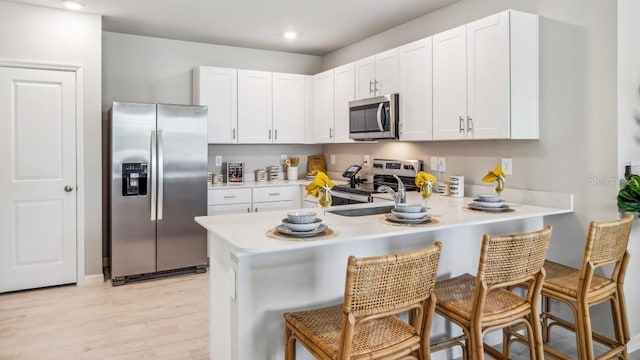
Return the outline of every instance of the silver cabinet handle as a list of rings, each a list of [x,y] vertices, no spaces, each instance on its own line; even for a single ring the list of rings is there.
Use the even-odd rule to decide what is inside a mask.
[[[247,208],[247,213],[250,213],[251,211],[251,209],[249,208]]]
[[[69,185],[67,185],[64,187],[64,191],[66,192],[70,192],[73,191],[73,186]]]
[[[376,80],[374,80],[374,94],[378,92],[378,88],[377,84],[380,83]]]
[[[236,196],[232,195],[227,195],[229,196],[224,196],[225,199],[229,199],[236,198]]]
[[[232,139],[235,139],[236,137],[236,129],[234,128],[233,130]]]
[[[460,116],[459,119],[459,131],[460,133],[464,132],[464,120],[462,116]]]
[[[156,131],[151,131],[151,172],[149,182],[151,189],[151,211],[150,220],[155,222],[156,218],[157,194],[157,190],[154,182],[156,181],[157,173],[157,156],[156,135]]]
[[[281,194],[279,193],[270,193],[267,195],[272,196],[278,196]]]
[[[271,139],[272,131],[270,128],[268,134],[268,139]]]
[[[258,208],[256,207],[254,211],[255,212],[257,213],[258,212]]]
[[[278,137],[278,133],[276,128],[274,131],[274,138],[276,141]]]
[[[157,219],[162,221],[163,217],[163,191],[164,185],[163,179],[164,175],[163,168],[163,131],[158,129],[158,162],[157,166],[158,170],[158,202]]]
[[[467,132],[469,132],[473,130],[473,121],[471,117],[469,116],[467,116]]]
[[[373,91],[372,87],[373,85],[373,81],[370,80],[369,83],[369,93],[372,93]]]
[[[329,136],[330,140],[332,137],[333,139],[332,128],[329,128]]]

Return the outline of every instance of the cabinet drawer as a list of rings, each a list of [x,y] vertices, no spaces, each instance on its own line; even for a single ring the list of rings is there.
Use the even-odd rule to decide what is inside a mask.
[[[297,187],[293,186],[274,186],[270,187],[265,187],[253,188],[253,203],[260,202],[282,201],[289,200],[294,200]]]
[[[233,214],[240,214],[249,213],[251,210],[251,203],[240,203],[238,204],[230,204],[222,205],[208,206],[208,216],[214,215]]]
[[[247,203],[251,203],[251,188],[241,188],[239,189],[222,189],[208,190],[208,205],[219,205],[228,204]]]

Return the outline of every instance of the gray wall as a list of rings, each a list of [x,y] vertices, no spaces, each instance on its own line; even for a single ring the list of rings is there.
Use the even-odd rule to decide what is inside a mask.
[[[101,90],[101,17],[97,16],[0,1],[0,59],[5,60],[55,64],[80,65],[84,68],[84,133],[82,137],[84,145],[84,184],[78,184],[85,190],[85,208],[84,225],[85,251],[85,274],[98,274],[102,273],[101,260],[101,147],[101,119],[100,112]]]
[[[324,146],[325,155],[337,154],[337,165],[330,170],[337,171],[351,162],[360,161],[362,153],[374,156],[419,158],[426,161],[432,155],[445,157],[447,165],[446,175],[457,173],[463,174],[467,183],[481,184],[480,178],[490,169],[499,164],[501,157],[513,157],[513,176],[507,177],[506,186],[523,189],[570,193],[575,194],[575,214],[557,217],[547,220],[555,228],[548,257],[575,266],[579,266],[589,221],[594,220],[609,220],[617,217],[616,195],[619,187],[618,146],[616,79],[617,7],[615,1],[588,0],[541,0],[535,1],[513,0],[465,0],[327,55],[323,59],[323,69],[329,69],[457,26],[509,8],[540,15],[540,141],[458,141],[340,145]],[[595,322],[606,331],[610,329],[608,311],[606,307],[595,312]],[[640,291],[632,286],[627,286],[628,304],[640,304]],[[626,284],[638,283],[638,272],[629,272]],[[640,309],[630,305],[630,319],[639,319]],[[630,321],[633,334],[640,334],[640,321]],[[630,265],[637,269],[640,257],[633,256]]]
[[[102,100],[103,110],[107,109],[113,101],[192,104],[192,70],[199,65],[203,65],[267,71],[309,74],[318,73],[321,65],[321,58],[316,56],[189,42],[108,32],[103,32],[103,96]]]

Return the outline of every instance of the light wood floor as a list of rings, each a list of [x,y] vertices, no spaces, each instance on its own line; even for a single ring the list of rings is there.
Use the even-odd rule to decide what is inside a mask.
[[[0,360],[27,359],[31,360],[52,359],[208,359],[208,273],[196,275],[187,275],[114,287],[108,282],[99,285],[77,286],[65,286],[0,295]],[[575,348],[572,334],[560,335],[553,345],[562,351]],[[516,359],[528,359],[528,349],[516,343],[512,349],[511,358]],[[630,357],[640,360],[640,350]]]

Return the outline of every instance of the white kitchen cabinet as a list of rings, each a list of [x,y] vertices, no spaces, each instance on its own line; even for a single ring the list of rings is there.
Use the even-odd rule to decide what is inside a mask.
[[[208,116],[208,143],[217,144],[222,144],[237,143],[237,70],[235,69],[204,66],[200,66],[193,71],[193,104],[198,105],[205,105],[209,107]]]
[[[398,92],[398,47],[390,50],[365,58],[355,62],[355,99],[361,99]]]
[[[306,96],[311,95],[306,92],[305,80],[307,76],[297,74],[273,73],[273,121],[272,128],[273,130],[272,143],[305,143]]]
[[[509,10],[433,36],[433,132],[435,140],[458,139],[539,139],[538,122],[538,16]]]
[[[243,70],[238,70],[238,143],[247,143],[251,144],[264,143],[271,143],[274,136],[272,125],[272,73],[270,72]]]
[[[335,131],[334,122],[334,70],[329,70],[313,76],[313,117],[314,139],[315,143],[333,143]]]
[[[400,131],[399,140],[429,140],[433,138],[432,132],[433,118],[433,89],[432,42],[432,38],[428,37],[400,47],[399,52],[399,112],[400,116],[399,127]]]
[[[223,188],[219,189],[209,189],[207,201],[208,207],[208,215],[246,213],[251,212],[252,200],[252,193],[251,188]]]
[[[355,66],[353,62],[334,69],[334,119],[334,137],[333,139],[335,143],[350,143],[355,141],[348,137],[350,130],[349,123],[349,102],[355,100]]]
[[[273,210],[291,209],[299,206],[294,206],[294,202],[299,196],[300,190],[299,186],[272,186],[268,187],[253,187],[253,211],[257,212]]]

